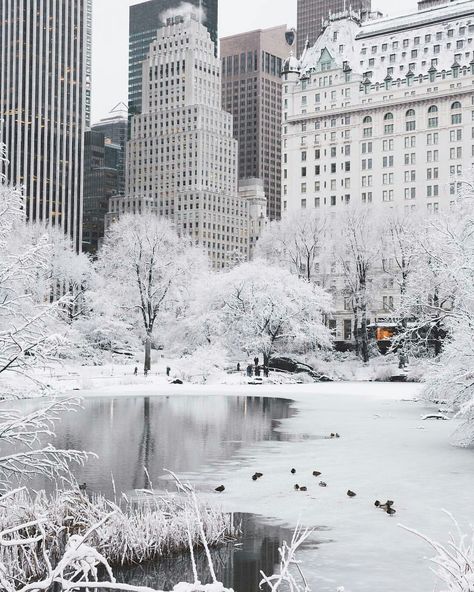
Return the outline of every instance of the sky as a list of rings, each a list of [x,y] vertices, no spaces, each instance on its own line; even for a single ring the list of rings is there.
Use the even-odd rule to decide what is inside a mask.
[[[139,4],[142,0],[93,0],[93,44],[92,119],[93,123],[106,116],[120,101],[127,102],[128,50],[128,5]],[[264,28],[284,24],[296,27],[296,10],[297,0],[219,0],[219,33],[221,37],[260,28]],[[372,5],[387,14],[396,14],[416,10],[416,0],[399,0],[394,10],[391,0],[372,0]]]

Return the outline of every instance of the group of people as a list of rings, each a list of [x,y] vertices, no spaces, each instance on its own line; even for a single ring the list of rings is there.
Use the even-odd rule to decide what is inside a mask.
[[[268,377],[269,373],[269,368],[265,365],[261,366],[259,363],[259,358],[255,356],[254,360],[254,364],[249,363],[247,366],[246,371],[247,376],[250,377],[254,376],[259,377],[261,376],[262,372],[265,377]],[[237,371],[240,372],[241,368],[240,362],[237,365]]]

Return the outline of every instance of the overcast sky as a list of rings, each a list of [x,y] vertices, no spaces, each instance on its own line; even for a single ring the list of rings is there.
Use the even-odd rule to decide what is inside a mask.
[[[128,48],[128,7],[132,4],[139,4],[141,0],[94,0],[93,33],[93,76],[92,99],[92,121],[95,122],[106,115],[118,102],[127,100]],[[296,8],[297,0],[219,0],[219,35],[224,36],[259,28],[263,28],[283,24],[296,26]],[[396,4],[396,13],[416,10],[416,0],[399,0]],[[385,13],[395,14],[392,0],[372,0],[372,3]]]

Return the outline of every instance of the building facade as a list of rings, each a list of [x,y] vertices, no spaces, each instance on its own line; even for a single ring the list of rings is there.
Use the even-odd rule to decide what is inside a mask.
[[[351,7],[352,10],[361,14],[370,13],[371,7],[371,0],[353,0],[349,2],[346,0],[298,0],[297,5],[297,29],[298,33],[297,46],[297,57],[301,56],[306,46],[312,47],[316,42],[323,29],[324,22],[328,19],[331,14],[339,13],[347,8]]]
[[[314,47],[306,51],[301,60],[290,59],[284,64],[282,197],[284,213],[312,209],[331,214],[351,204],[369,204],[381,208],[399,208],[408,214],[413,211],[429,216],[449,207],[457,191],[457,179],[474,166],[474,1],[459,0],[436,5],[405,16],[361,22],[358,13],[346,12],[332,16]],[[371,320],[388,319],[397,294],[381,290]],[[337,336],[343,338],[350,330],[350,322],[342,302],[338,302]]]
[[[135,114],[140,112],[142,101],[142,64],[147,57],[151,43],[157,38],[157,30],[166,24],[167,18],[173,15],[176,10],[180,10],[185,3],[180,0],[150,0],[130,6],[129,35],[129,74],[128,107],[131,115]],[[197,9],[197,13],[209,32],[212,40],[215,45],[215,51],[217,56],[218,30],[218,0],[189,0],[186,4],[193,6]]]
[[[116,214],[150,208],[173,221],[180,233],[189,235],[206,250],[215,269],[223,268],[235,261],[249,258],[252,241],[250,216],[265,217],[266,201],[261,199],[260,188],[252,200],[239,196],[237,170],[237,143],[233,136],[232,116],[221,108],[220,63],[214,52],[214,45],[206,28],[192,16],[170,18],[166,26],[160,29],[143,66],[143,89],[141,113],[133,117],[131,123],[131,137],[127,147],[127,169],[126,196],[112,204]]]
[[[82,246],[82,211],[84,132],[90,121],[91,29],[91,0],[52,0],[48,2],[37,0],[11,0],[0,3],[0,127],[0,139],[6,146],[9,164],[4,171],[9,181],[24,188],[28,219],[45,221],[62,228],[72,239],[78,251]]]
[[[115,154],[117,161],[115,164],[111,163],[105,163],[117,169],[117,193],[123,194],[125,190],[125,163],[126,147],[128,132],[128,109],[123,103],[116,106],[110,113],[108,117],[104,118],[92,126],[91,130],[103,133],[105,144],[117,147],[118,146],[120,150],[115,149],[106,152],[106,156],[110,156]]]
[[[84,188],[83,211],[83,250],[95,256],[103,239],[105,230],[104,223],[105,217],[109,210],[109,199],[113,196],[118,195],[121,183],[121,172],[120,168],[123,164],[123,151],[121,146],[110,141],[103,132],[92,129],[85,132],[84,161]],[[127,133],[127,119],[125,119],[125,133]]]
[[[255,178],[262,179],[267,200],[268,215],[269,219],[279,219],[281,214],[281,149],[282,87],[281,76],[282,64],[296,41],[294,31],[288,31],[286,25],[264,30],[257,30],[221,39],[222,107],[233,115],[234,129],[234,136],[239,145],[238,170],[240,179]]]

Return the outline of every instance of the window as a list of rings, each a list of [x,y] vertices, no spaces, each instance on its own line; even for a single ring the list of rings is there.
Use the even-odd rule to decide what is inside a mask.
[[[302,209],[306,209],[306,199],[301,199],[301,207]]]
[[[384,156],[383,159],[383,168],[392,167],[394,166],[394,156],[392,155],[388,156]]]
[[[414,148],[416,145],[416,136],[406,136],[404,140],[404,144],[405,148]]]
[[[431,186],[427,186],[427,196],[428,198],[432,197],[436,197],[439,196],[439,186],[437,185],[429,185]]]
[[[372,203],[372,192],[363,192],[362,195],[362,202],[365,203]]]
[[[416,164],[416,153],[405,153],[404,158],[404,164],[407,165],[412,165]]]
[[[405,188],[404,192],[405,198],[405,200],[411,200],[416,198],[416,189],[415,187],[411,187],[409,188]]]
[[[462,129],[456,129],[454,130],[450,130],[450,142],[462,141]]]
[[[383,151],[392,151],[394,148],[394,140],[392,139],[384,139],[383,142]]]
[[[451,124],[456,125],[458,125],[462,123],[462,114],[460,113],[455,113],[451,115]]]
[[[307,153],[306,151],[302,151],[301,154],[301,161],[304,162],[307,160]]]
[[[393,114],[389,112],[390,113],[386,113],[384,117],[384,121],[392,121],[393,119]]]
[[[301,193],[303,194],[307,192],[307,184],[305,183],[301,183]]]
[[[439,133],[437,132],[433,132],[435,133],[428,133],[427,136],[427,145],[437,145],[439,140]]]
[[[334,195],[330,197],[330,204],[331,206],[335,206],[336,204],[336,196]]]
[[[307,173],[307,169],[306,167],[302,167],[301,170],[301,175],[302,177],[306,177]]]
[[[389,202],[393,201],[394,194],[394,190],[383,190],[382,195],[384,203],[385,202]]]
[[[362,154],[371,153],[372,153],[372,143],[371,141],[369,142],[363,142],[362,145]]]
[[[406,113],[406,118],[408,119],[413,118],[415,117],[415,113],[414,109],[409,109]]]

